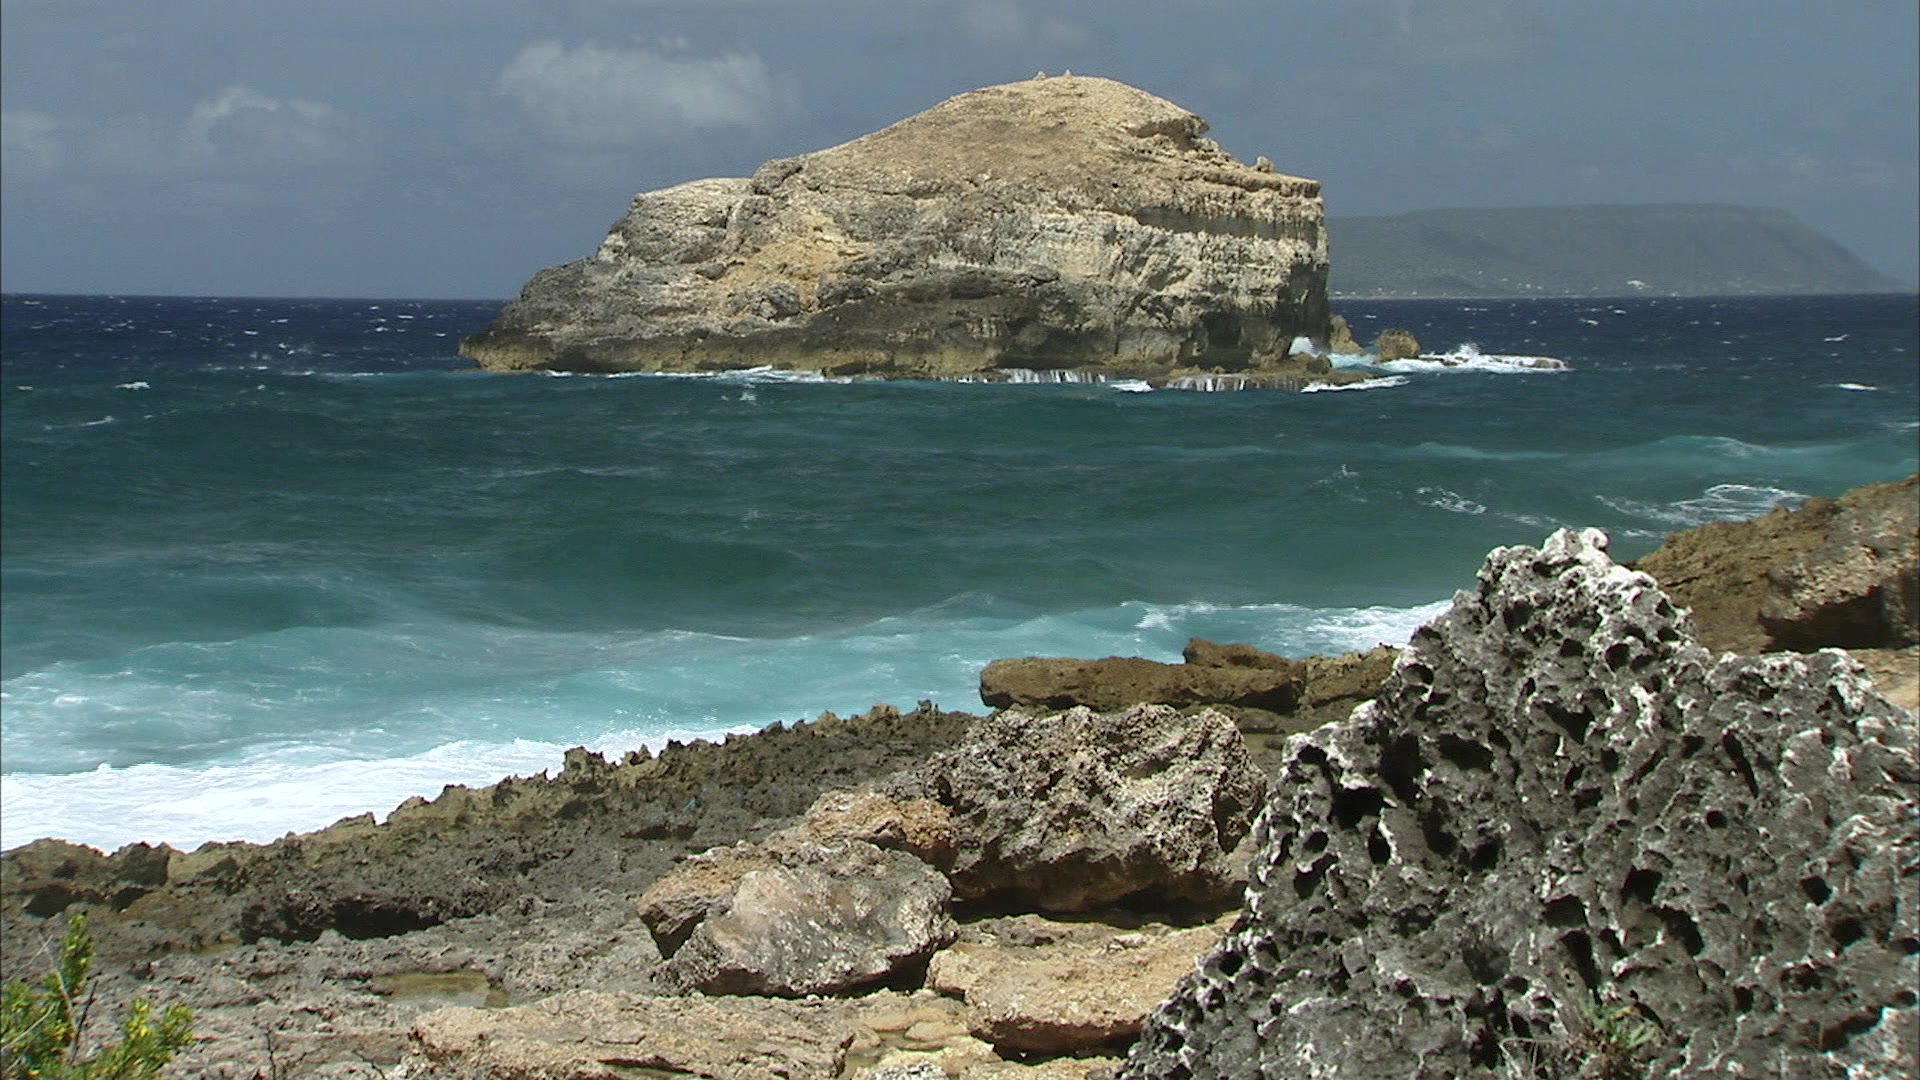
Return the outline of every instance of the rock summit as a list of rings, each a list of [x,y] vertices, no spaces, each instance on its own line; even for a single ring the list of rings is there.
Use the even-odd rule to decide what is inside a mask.
[[[638,195],[592,256],[538,272],[489,327],[463,341],[461,353],[490,370],[711,371],[769,366],[845,376],[1004,378],[1010,369],[1072,369],[1120,378],[1206,371],[1283,373],[1294,337],[1326,338],[1327,250],[1319,183],[1236,161],[1205,135],[1209,125],[1184,108],[1114,80],[1064,75],[978,89],[840,146],[768,162],[751,177],[702,179]]]

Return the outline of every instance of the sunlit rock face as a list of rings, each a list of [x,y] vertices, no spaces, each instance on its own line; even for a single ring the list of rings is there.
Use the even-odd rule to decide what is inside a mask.
[[[1499,548],[1450,612],[1416,634],[1377,697],[1345,720],[1293,737],[1258,825],[1244,917],[1147,1023],[1122,1078],[1573,1076],[1615,1058],[1634,1076],[1913,1076],[1920,1039],[1920,912],[1914,900],[1920,841],[1915,716],[1876,694],[1858,666],[1840,652],[1717,657],[1697,643],[1690,619],[1647,576],[1612,563],[1599,531],[1558,532],[1541,548]]]
[[[1283,363],[1294,337],[1326,338],[1326,245],[1319,183],[1236,162],[1208,138],[1202,119],[1165,100],[1112,80],[1065,75],[979,89],[846,144],[765,164],[750,179],[705,179],[638,195],[593,256],[539,272],[488,328],[464,341],[461,354],[495,370],[702,371],[771,365],[841,375],[960,377],[1011,369],[1074,369],[1137,377],[1187,370],[1243,371]]]

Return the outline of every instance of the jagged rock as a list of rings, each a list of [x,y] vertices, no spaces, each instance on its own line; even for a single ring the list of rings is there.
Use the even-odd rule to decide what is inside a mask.
[[[1690,622],[1645,575],[1612,564],[1597,530],[1555,533],[1542,548],[1499,548],[1450,612],[1415,634],[1377,698],[1346,720],[1294,738],[1288,763],[1260,820],[1245,918],[1149,1021],[1121,1077],[1339,1076],[1345,1079],[1485,1076],[1505,1067],[1575,1072],[1611,1030],[1648,1033],[1640,1075],[1913,1076],[1920,1039],[1920,907],[1913,898],[1920,840],[1915,720],[1877,696],[1844,653],[1716,658],[1695,642]]]
[[[1230,718],[1209,709],[1184,716],[1166,705],[1143,705],[1105,714],[1078,707],[1052,716],[1006,711],[975,724],[962,744],[898,781],[940,801],[952,815],[959,851],[950,875],[958,899],[988,898],[1049,911],[1079,911],[1125,899],[1137,903],[1215,903],[1232,893],[1236,873],[1228,855],[1245,834],[1267,786]]]
[[[843,374],[952,377],[1011,368],[1086,368],[1138,377],[1184,367],[1246,369],[1299,336],[1325,337],[1327,261],[1319,183],[1238,163],[1208,138],[1204,121],[1171,103],[1109,79],[1061,76],[978,89],[844,145],[766,163],[749,179],[707,179],[639,195],[593,256],[537,273],[491,325],[462,343],[461,352],[489,370],[707,370],[770,365]]]
[[[1716,522],[1668,535],[1662,547],[1633,564],[1653,576],[1676,602],[1691,608],[1703,644],[1715,649],[1745,652],[1828,647],[1897,648],[1920,642],[1920,598],[1916,598],[1916,566],[1920,561],[1920,473],[1899,482],[1861,486],[1834,499],[1808,498],[1797,511],[1781,507],[1750,521]]]
[[[750,849],[749,860],[763,853],[773,864],[744,870],[706,910],[675,950],[667,936],[655,939],[670,957],[658,973],[665,984],[712,993],[796,996],[838,992],[873,983],[924,959],[952,939],[956,928],[946,909],[952,893],[945,877],[913,856],[847,839],[831,845],[799,844],[771,845]]]
[[[1350,326],[1343,316],[1335,314],[1330,317],[1328,348],[1330,352],[1345,355],[1359,355],[1366,351],[1352,335]]]
[[[966,1001],[971,1030],[1005,1052],[1057,1054],[1087,1050],[1134,1037],[1146,1015],[1216,942],[1233,915],[1213,923],[1183,930],[1151,923],[1128,931],[1098,924],[1053,922],[1031,915],[974,923],[953,946],[936,954],[929,965],[928,987]]]
[[[1376,337],[1371,350],[1377,362],[1382,363],[1395,360],[1418,358],[1420,354],[1420,346],[1414,335],[1409,331],[1397,328],[1388,328],[1380,331]]]
[[[87,903],[102,961],[147,959],[160,953],[254,940],[311,941],[329,931],[364,939],[414,931],[454,918],[518,908],[532,898],[553,899],[604,890],[636,896],[690,850],[731,843],[772,823],[799,816],[823,791],[853,788],[923,761],[930,753],[953,746],[974,716],[924,706],[909,713],[885,705],[853,718],[827,717],[713,743],[671,744],[657,756],[640,750],[614,763],[579,749],[554,776],[511,778],[481,789],[450,785],[436,800],[409,799],[379,824],[368,814],[270,844],[210,843],[190,853],[137,844],[110,858],[77,846],[44,840],[0,854],[0,930],[33,935],[46,917],[72,903]],[[0,955],[9,977],[14,953]]]
[[[832,1080],[840,1076],[854,1034],[837,1004],[736,998],[662,997],[580,991],[504,1009],[453,1007],[430,1012],[416,1020],[414,1034],[424,1055],[441,1065],[462,1070],[461,1075],[508,1080],[597,1080],[653,1073],[745,1080]]]

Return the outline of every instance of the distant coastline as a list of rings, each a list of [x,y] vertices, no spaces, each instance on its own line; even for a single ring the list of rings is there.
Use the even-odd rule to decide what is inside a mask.
[[[1917,291],[1867,266],[1844,247],[1778,209],[1709,204],[1674,204],[1429,210],[1382,216],[1328,218],[1331,299],[1410,299],[1903,294]]]

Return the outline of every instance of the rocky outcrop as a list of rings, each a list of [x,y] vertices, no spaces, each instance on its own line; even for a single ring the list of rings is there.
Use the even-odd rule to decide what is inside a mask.
[[[1184,716],[1168,706],[1145,705],[1105,714],[1079,707],[1047,716],[1008,710],[977,723],[961,745],[895,781],[908,794],[925,794],[946,807],[954,824],[957,854],[949,875],[958,899],[988,901],[1021,910],[1080,912],[1120,901],[1157,906],[1218,903],[1237,890],[1237,869],[1230,857],[1265,794],[1266,784],[1231,719],[1210,710]]]
[[[461,353],[491,370],[701,371],[769,365],[844,375],[958,377],[1011,369],[1082,369],[1134,377],[1190,369],[1248,370],[1284,357],[1294,336],[1323,339],[1327,330],[1326,253],[1319,183],[1238,163],[1205,136],[1207,124],[1176,105],[1112,80],[1068,76],[977,89],[847,144],[765,164],[749,179],[706,179],[640,195],[591,257],[539,272],[488,328],[462,342]]]
[[[990,707],[1054,711],[1079,706],[1108,712],[1141,703],[1164,704],[1183,709],[1211,708],[1230,716],[1248,739],[1251,752],[1266,765],[1286,735],[1345,717],[1356,704],[1371,697],[1391,669],[1396,650],[1383,646],[1367,652],[1294,660],[1241,644],[1223,645],[1195,637],[1186,645],[1181,665],[1130,657],[1083,660],[1063,658],[1024,658],[993,661],[983,670],[980,681],[981,700]]]
[[[1410,331],[1397,328],[1388,328],[1380,331],[1376,337],[1371,350],[1375,357],[1375,361],[1382,363],[1396,360],[1419,358],[1421,350],[1419,342]]]
[[[1796,510],[1781,507],[1750,521],[1716,522],[1667,536],[1664,546],[1633,564],[1656,578],[1674,601],[1691,609],[1703,643],[1712,648],[1745,652],[1830,647],[1895,649],[1920,643],[1920,473],[1899,482],[1864,485],[1837,498],[1809,498]]]
[[[934,956],[926,980],[929,988],[961,998],[966,1003],[969,1029],[999,1049],[1020,1053],[1061,1054],[1123,1044],[1137,1034],[1146,1015],[1217,941],[1233,916],[1184,930],[1151,923],[1129,931],[1094,923],[1061,923],[1030,915],[980,921],[967,929],[958,942]]]
[[[1817,1077],[1913,1075],[1920,1038],[1920,906],[1913,901],[1920,847],[1914,718],[1880,698],[1843,653],[1717,658],[1698,644],[1688,618],[1644,575],[1613,564],[1598,531],[1556,533],[1542,548],[1499,548],[1450,612],[1417,633],[1377,698],[1345,721],[1296,737],[1258,828],[1245,917],[1149,1022],[1121,1077],[1339,1076],[1345,1079],[1573,1074],[1609,1059],[1647,1076],[1782,1075]]]

